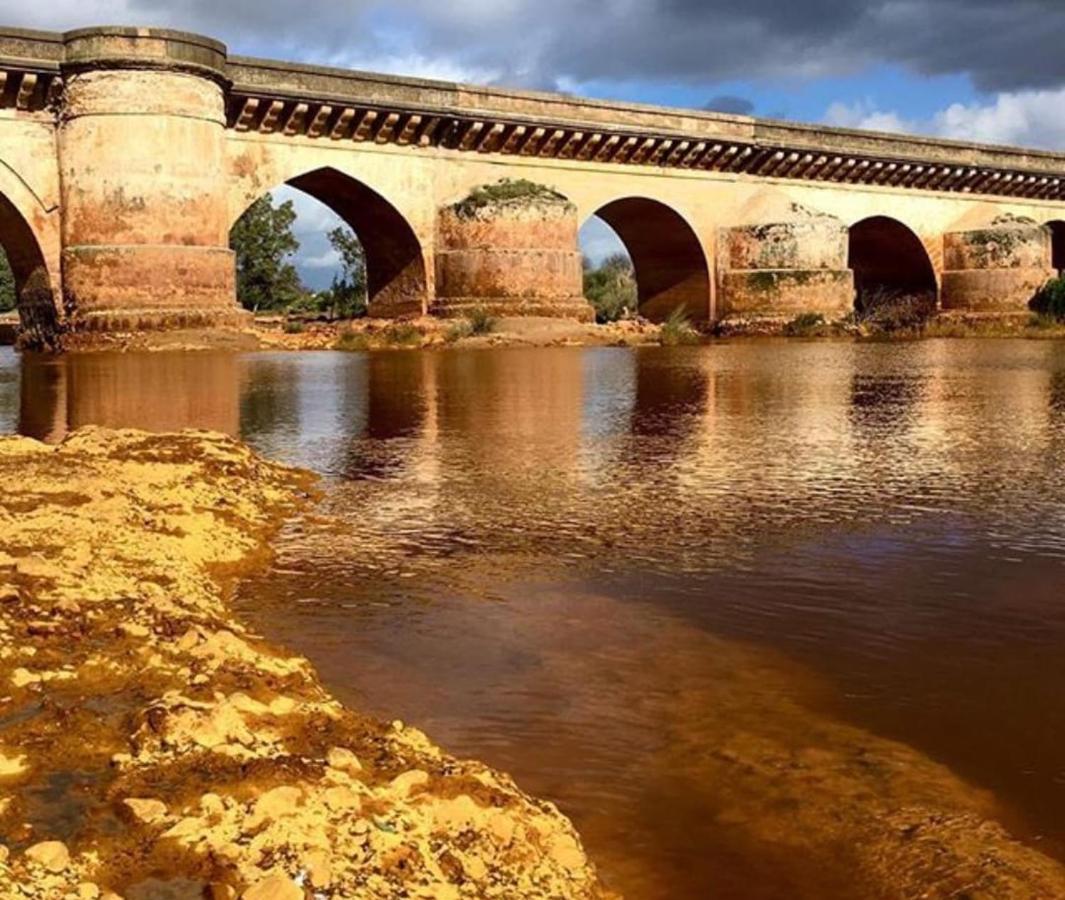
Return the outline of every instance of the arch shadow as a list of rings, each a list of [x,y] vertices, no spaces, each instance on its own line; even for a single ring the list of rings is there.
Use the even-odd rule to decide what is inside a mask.
[[[684,218],[672,208],[662,202],[643,197],[626,197],[607,203],[593,213],[612,228],[624,245],[632,261],[637,287],[639,313],[653,320],[664,320],[679,308],[692,319],[702,321],[709,319],[711,314],[710,273],[706,257],[696,233]]]
[[[37,348],[51,348],[57,345],[60,329],[60,324],[56,300],[41,245],[29,223],[10,198],[0,192],[0,241],[6,254],[14,277],[15,291],[21,328],[20,343]]]
[[[854,271],[856,294],[856,308],[860,312],[885,301],[904,297],[919,301],[934,309],[938,299],[938,285],[933,265],[921,240],[912,230],[898,220],[885,216],[874,216],[855,223],[849,231],[848,265]]]
[[[286,184],[314,198],[329,208],[354,231],[364,249],[366,261],[368,314],[373,317],[391,318],[407,315],[420,315],[427,309],[428,291],[427,273],[421,243],[407,219],[383,196],[356,178],[331,167],[321,167],[288,179]]]

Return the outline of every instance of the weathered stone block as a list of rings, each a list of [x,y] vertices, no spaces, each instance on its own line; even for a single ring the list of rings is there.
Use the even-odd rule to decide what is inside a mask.
[[[998,313],[1024,313],[1029,311],[1031,301],[1042,286],[1057,274],[1055,270],[1047,268],[1019,268],[975,269],[944,271],[942,280],[941,307],[944,311],[964,311]]]
[[[78,247],[66,249],[63,254],[64,291],[70,308],[73,327],[107,331],[109,321],[121,330],[127,330],[130,318],[143,322],[145,328],[167,327],[168,323],[190,324],[232,323],[248,316],[233,303],[235,291],[234,253],[226,248],[124,246],[120,247]]]
[[[1005,269],[1022,268],[1049,268],[1051,255],[1051,235],[1048,229],[1034,222],[1006,220],[1010,223],[969,231],[948,233],[944,235],[944,268],[948,270]]]
[[[64,305],[74,329],[187,326],[230,323],[242,317],[235,301],[234,257],[228,247],[228,207],[224,193],[216,189],[225,176],[224,46],[204,37],[153,29],[103,28],[67,33],[63,69],[65,85],[58,140],[61,179]]]
[[[808,270],[842,270],[847,268],[848,234],[843,222],[829,217],[817,217],[805,220],[744,226],[721,229],[723,262],[728,269],[753,270],[776,270],[785,269]]]
[[[944,265],[941,306],[946,311],[962,311],[1008,313],[1023,313],[1028,311],[1030,302],[1045,282],[1057,274],[1052,265],[1051,233],[1047,228],[1029,219],[1004,216],[996,219],[986,228],[944,234]]]
[[[820,313],[827,319],[840,319],[853,310],[854,296],[853,273],[849,270],[831,270],[817,269],[805,270],[785,269],[781,270],[739,270],[723,272],[721,276],[721,313],[723,317],[769,319],[790,318],[803,313]]]

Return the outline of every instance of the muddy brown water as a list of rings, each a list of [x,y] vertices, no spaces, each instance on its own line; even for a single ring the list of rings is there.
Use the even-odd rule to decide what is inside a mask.
[[[0,422],[50,441],[87,422],[164,429],[193,425],[237,433],[267,455],[323,473],[327,495],[314,515],[285,529],[273,569],[241,585],[237,603],[254,626],[311,658],[337,696],[373,712],[417,724],[451,752],[479,758],[509,772],[530,792],[554,800],[578,825],[607,882],[630,897],[860,897],[837,847],[795,849],[786,831],[788,802],[832,812],[831,778],[804,794],[769,785],[760,821],[742,815],[722,747],[733,762],[767,741],[792,750],[893,741],[912,747],[915,778],[954,776],[993,795],[1011,832],[1053,856],[1065,854],[1065,343],[987,340],[888,344],[745,342],[677,349],[521,349],[363,354],[159,354],[74,356],[58,360],[0,352]]]

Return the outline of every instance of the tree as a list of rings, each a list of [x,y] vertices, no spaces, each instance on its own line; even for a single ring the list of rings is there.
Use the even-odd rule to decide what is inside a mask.
[[[14,275],[6,254],[0,249],[0,312],[7,312],[17,308],[17,294]]]
[[[614,321],[635,312],[638,303],[637,288],[633,266],[628,256],[619,252],[606,258],[598,267],[593,267],[586,259],[584,266],[584,295],[595,309],[597,321],[601,323]]]
[[[334,277],[330,292],[332,307],[331,313],[334,317],[351,318],[365,315],[367,307],[367,275],[365,253],[360,241],[350,229],[345,227],[338,227],[328,232],[328,239],[341,258],[341,273]]]
[[[252,204],[233,227],[230,234],[230,247],[236,252],[238,297],[244,307],[253,311],[282,309],[299,300],[304,293],[297,271],[289,260],[298,250],[300,245],[292,230],[297,215],[291,200],[276,206],[272,195],[268,194]]]

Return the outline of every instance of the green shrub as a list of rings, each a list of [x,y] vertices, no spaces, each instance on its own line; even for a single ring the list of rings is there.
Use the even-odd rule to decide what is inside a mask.
[[[304,332],[304,323],[298,320],[289,319],[284,322],[283,329],[284,333],[289,334],[299,334]]]
[[[495,318],[483,307],[475,307],[470,313],[467,318],[469,329],[469,333],[473,335],[482,335],[490,333],[495,329],[496,323]]]
[[[606,259],[598,267],[593,268],[585,261],[583,288],[584,296],[595,309],[596,319],[600,324],[612,322],[630,315],[637,310],[638,294],[633,266],[629,257],[624,254],[614,254]]]
[[[385,343],[394,346],[413,346],[422,344],[422,332],[413,324],[402,322],[398,322],[389,325],[381,333]]]
[[[346,329],[340,333],[334,345],[335,350],[351,352],[364,351],[372,348],[372,342],[368,334],[365,332]]]
[[[1049,315],[1034,312],[1029,316],[1028,328],[1041,331],[1055,329],[1060,329],[1062,325],[1062,321]]]
[[[448,343],[453,343],[464,338],[469,337],[472,333],[469,320],[465,319],[461,319],[451,324],[444,334],[444,340]]]
[[[677,307],[660,327],[660,342],[665,346],[673,346],[697,344],[700,340],[699,334],[692,326],[688,317],[682,308]]]
[[[1058,321],[1065,321],[1065,278],[1059,276],[1048,281],[1039,291],[1031,302],[1030,307],[1034,312],[1041,316]]]
[[[856,306],[856,319],[858,323],[886,332],[909,331],[921,330],[936,310],[936,296],[931,293],[896,291],[880,288],[861,293]]]

